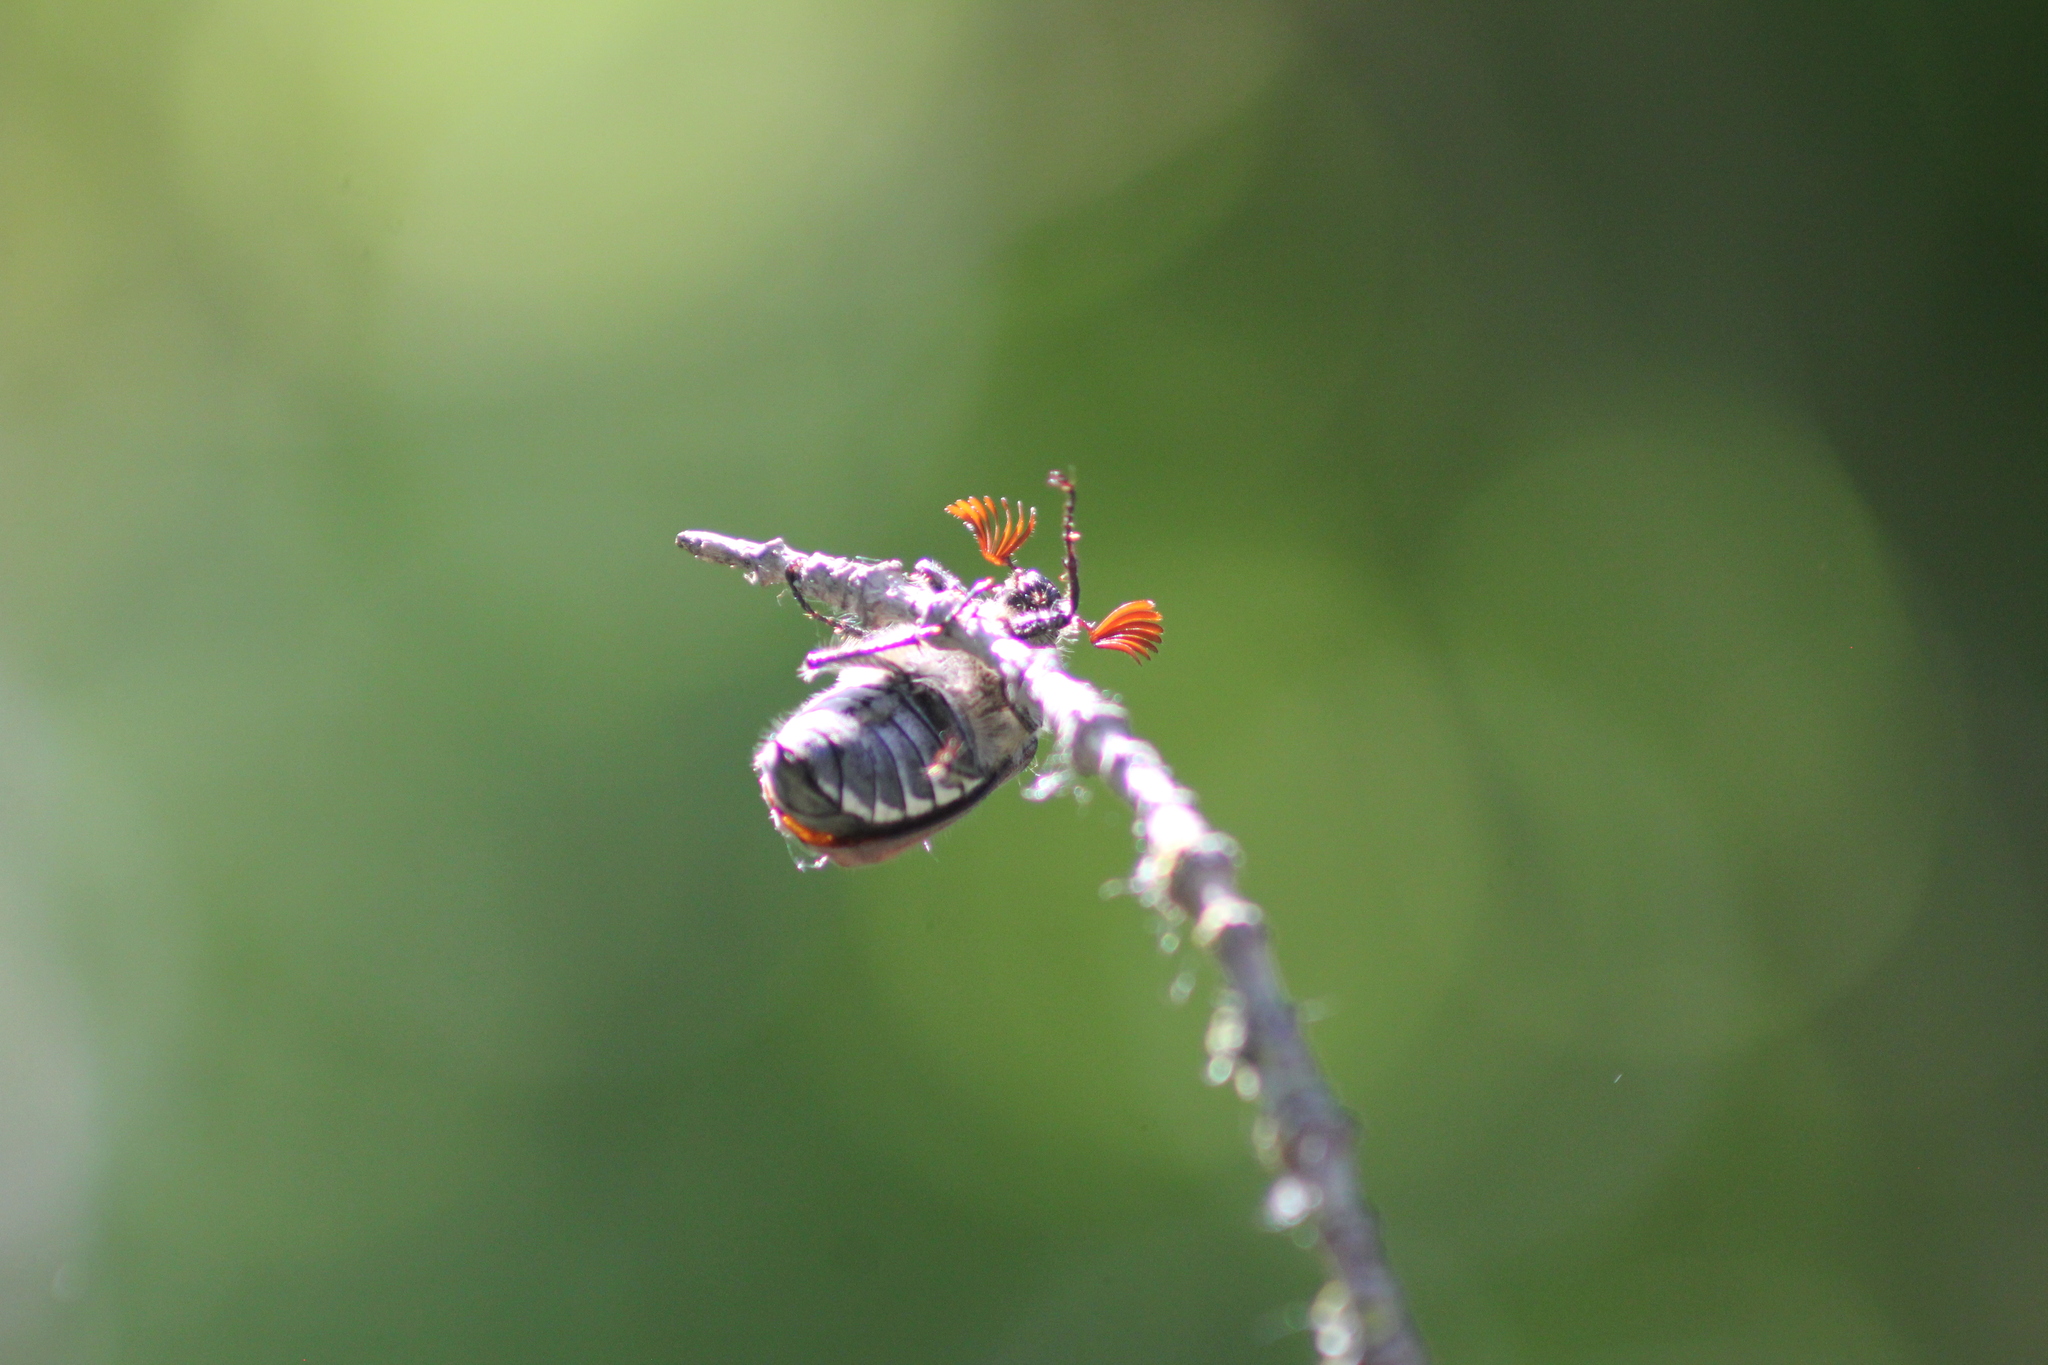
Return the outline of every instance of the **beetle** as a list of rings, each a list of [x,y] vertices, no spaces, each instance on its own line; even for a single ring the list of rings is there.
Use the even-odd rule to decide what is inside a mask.
[[[1014,703],[996,671],[964,652],[933,647],[923,631],[861,633],[810,608],[793,569],[787,578],[800,607],[854,643],[808,656],[805,671],[831,670],[835,679],[779,724],[758,749],[753,762],[775,828],[828,863],[850,867],[878,863],[928,839],[1023,769],[1037,755],[1037,728]],[[969,587],[934,561],[921,560],[914,571],[937,589],[968,594],[990,586],[1001,622],[1012,637],[1036,648],[1057,649],[1084,636],[1094,647],[1117,650],[1142,662],[1156,652],[1163,635],[1162,618],[1152,600],[1128,601],[1094,624],[1081,617],[1074,484],[1056,470],[1047,481],[1064,494],[1062,581],[1057,585],[1041,571],[1016,565],[1015,556],[1036,530],[1037,510],[986,497],[964,498],[943,509],[966,526],[985,560],[1009,573],[1002,583]]]

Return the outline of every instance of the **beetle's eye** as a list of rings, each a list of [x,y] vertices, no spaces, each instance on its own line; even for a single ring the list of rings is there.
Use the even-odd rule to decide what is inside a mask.
[[[1036,610],[1052,605],[1056,599],[1052,584],[1041,574],[1034,570],[1021,570],[1012,580],[1005,600],[1012,611]]]

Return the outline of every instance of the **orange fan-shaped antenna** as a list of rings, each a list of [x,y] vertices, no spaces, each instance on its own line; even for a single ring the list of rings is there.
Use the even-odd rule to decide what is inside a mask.
[[[1143,663],[1157,650],[1163,638],[1163,618],[1151,600],[1141,600],[1121,604],[1088,631],[1090,642],[1100,648],[1120,650]]]
[[[998,500],[985,497],[970,497],[950,504],[943,510],[965,523],[973,535],[984,558],[997,567],[1009,568],[1016,553],[1035,531],[1036,508],[1027,510],[1020,504],[1014,509],[1006,498],[1000,500],[1000,524]]]

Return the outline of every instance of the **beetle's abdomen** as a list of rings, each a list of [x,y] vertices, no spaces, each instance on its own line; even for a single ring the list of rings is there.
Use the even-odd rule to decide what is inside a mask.
[[[963,729],[944,698],[906,681],[892,680],[884,685],[844,685],[823,691],[787,720],[763,747],[758,762],[768,796],[780,808],[822,832],[843,833],[865,826],[888,826],[923,815],[962,796],[973,774],[939,762],[948,736],[957,736]],[[913,688],[928,694],[914,698]]]
[[[976,737],[954,702],[943,692],[913,676],[864,671],[815,695],[766,740],[754,759],[764,795],[781,828],[808,845],[847,852],[869,844],[873,859],[833,855],[837,861],[876,861],[963,812],[1029,761],[1036,740],[992,746]]]

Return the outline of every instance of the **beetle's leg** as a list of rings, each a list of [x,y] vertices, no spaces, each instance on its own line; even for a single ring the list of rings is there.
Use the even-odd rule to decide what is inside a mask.
[[[927,616],[936,618],[935,625],[941,629],[976,599],[995,585],[997,580],[985,578],[965,587],[957,587],[958,579],[954,580],[959,600],[935,604]]]
[[[959,734],[955,732],[947,735],[931,762],[926,765],[926,772],[928,777],[935,780],[942,778],[952,767],[962,752],[962,742]]]
[[[1056,470],[1049,474],[1048,483],[1065,494],[1062,533],[1064,552],[1063,581],[1067,589],[1066,625],[1080,619],[1080,581],[1076,546],[1080,537],[1075,525],[1076,490],[1071,478]]]
[[[840,622],[833,618],[820,613],[809,604],[800,584],[800,575],[796,564],[791,564],[785,567],[785,579],[799,608],[810,618],[830,626],[836,631],[844,629]]]
[[[921,578],[931,587],[939,591],[951,592],[964,590],[964,585],[960,579],[942,565],[932,559],[926,558],[917,561],[912,570],[913,574]]]
[[[844,649],[814,651],[806,656],[803,667],[807,671],[813,671],[857,658],[868,657],[924,642],[942,633],[943,627],[936,625],[917,626],[907,634],[879,642],[854,646]]]

